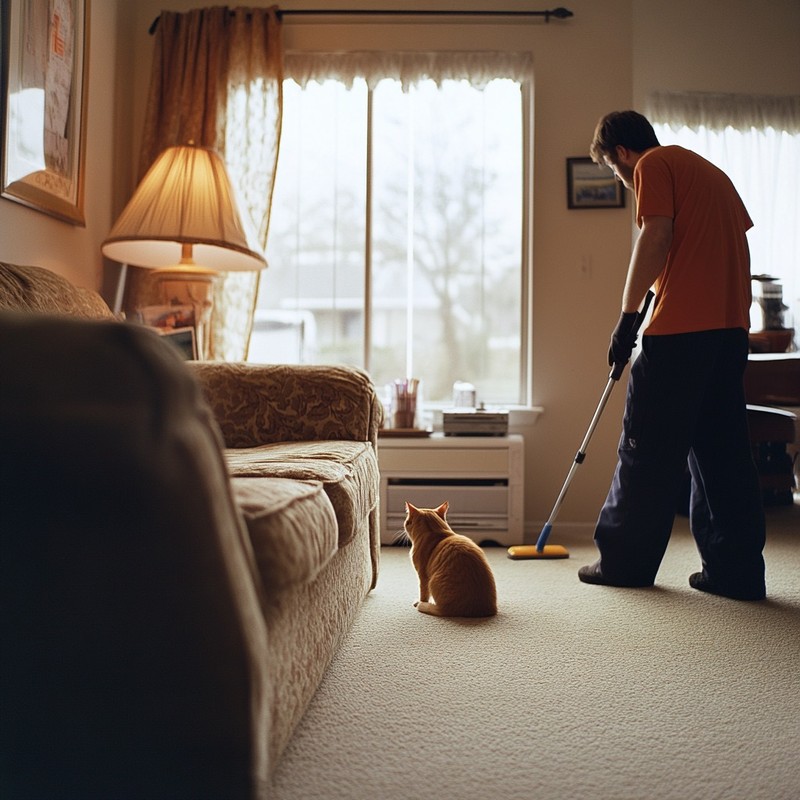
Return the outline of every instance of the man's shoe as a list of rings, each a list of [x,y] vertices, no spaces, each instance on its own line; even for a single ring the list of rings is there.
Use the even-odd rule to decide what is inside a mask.
[[[600,569],[600,563],[599,561],[593,564],[581,567],[578,572],[579,581],[589,584],[600,585],[606,585]]]
[[[603,575],[601,567],[601,562],[597,560],[594,564],[582,567],[578,571],[579,580],[587,584],[600,585],[628,588],[645,588],[653,585],[652,581],[648,582],[626,581],[610,580]]]
[[[754,590],[729,590],[719,586],[714,583],[702,572],[697,572],[689,576],[689,585],[693,588],[697,590],[731,599],[746,601],[759,601],[765,599],[766,595],[765,589],[761,588]]]

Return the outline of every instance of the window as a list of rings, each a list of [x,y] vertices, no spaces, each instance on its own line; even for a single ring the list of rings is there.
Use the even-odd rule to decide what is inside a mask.
[[[284,82],[283,129],[267,250],[269,269],[262,275],[249,360],[294,363],[348,363],[366,367],[378,387],[404,377],[420,378],[425,402],[449,403],[454,382],[464,379],[477,385],[479,399],[492,404],[525,403],[526,262],[524,257],[523,82],[502,75],[478,81],[420,78],[405,86],[397,79],[327,79]]]
[[[774,275],[782,286],[783,301],[787,308],[784,320],[785,327],[800,327],[800,231],[796,222],[800,217],[800,185],[797,180],[800,170],[800,98],[760,97],[695,93],[679,94],[662,93],[654,97],[652,115],[655,130],[662,144],[678,144],[699,153],[726,172],[738,190],[755,225],[748,234],[753,275]],[[756,329],[763,325],[756,304],[751,322]]]

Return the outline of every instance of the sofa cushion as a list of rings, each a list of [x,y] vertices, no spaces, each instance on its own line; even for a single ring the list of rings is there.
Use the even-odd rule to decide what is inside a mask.
[[[337,550],[337,521],[332,505],[319,481],[296,481],[279,478],[239,477],[232,479],[234,498],[245,519],[263,584],[270,591],[313,580]]]
[[[76,287],[63,277],[49,270],[35,266],[24,266],[0,262],[0,309],[51,314],[61,314],[88,319],[104,319],[113,318],[112,312],[98,293],[86,288]]]
[[[277,477],[303,481],[320,481],[333,506],[338,526],[338,546],[342,547],[353,539],[358,525],[377,504],[379,476],[376,454],[370,442],[341,441],[292,442],[248,448],[226,450],[226,458],[232,477]]]

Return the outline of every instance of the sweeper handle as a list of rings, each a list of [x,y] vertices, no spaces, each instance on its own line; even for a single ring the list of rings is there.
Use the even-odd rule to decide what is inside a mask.
[[[602,414],[615,383],[619,380],[627,363],[614,364],[609,375],[609,379],[582,443],[577,453],[548,520],[541,532],[536,544],[537,553],[542,553],[552,528],[575,472],[580,464],[584,461],[587,447]],[[636,336],[646,316],[654,295],[653,291],[648,291],[643,304],[642,310],[638,312],[632,332]]]

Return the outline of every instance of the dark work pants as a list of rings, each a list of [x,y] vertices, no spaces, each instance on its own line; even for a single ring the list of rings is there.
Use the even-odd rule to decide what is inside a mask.
[[[692,480],[690,523],[706,576],[719,586],[735,590],[763,590],[765,527],[759,482],[750,447],[742,376],[747,363],[748,341],[745,329],[725,329],[675,335],[642,337],[642,352],[631,366],[617,468],[595,531],[595,542],[600,552],[602,573],[610,582],[643,586],[653,582],[666,549],[685,477],[687,458]]]

